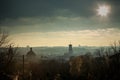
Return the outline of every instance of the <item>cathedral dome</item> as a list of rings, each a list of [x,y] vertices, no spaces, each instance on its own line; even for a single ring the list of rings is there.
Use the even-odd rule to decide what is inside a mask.
[[[30,57],[35,56],[37,55],[33,52],[32,48],[30,48],[30,51],[28,51],[26,56]]]

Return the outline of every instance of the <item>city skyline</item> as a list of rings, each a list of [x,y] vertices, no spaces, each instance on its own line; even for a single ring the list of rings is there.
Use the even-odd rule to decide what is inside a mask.
[[[108,46],[115,41],[116,41],[120,40],[119,35],[120,37],[120,22],[119,24],[120,18],[120,9],[119,0],[83,0],[62,0],[58,1],[54,0],[33,0],[20,0],[18,1],[14,0],[8,1],[10,0],[1,0],[0,3],[0,28],[9,32],[9,37],[11,41],[12,42],[16,45],[20,46],[21,47],[25,47],[28,45],[32,47],[39,46],[66,46],[71,42],[74,46],[78,46],[79,44],[82,46]]]

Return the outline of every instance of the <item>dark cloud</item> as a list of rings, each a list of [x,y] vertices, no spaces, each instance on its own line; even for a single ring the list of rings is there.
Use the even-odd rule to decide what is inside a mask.
[[[119,0],[1,0],[0,3],[0,19],[11,18],[28,17],[39,16],[43,16],[48,17],[57,15],[59,14],[55,12],[59,10],[63,10],[65,9],[71,12],[72,13],[64,14],[60,14],[58,15],[69,16],[71,15],[74,14],[77,16],[81,16],[88,17],[94,15],[93,7],[94,8],[95,6],[94,5],[98,3],[109,3],[112,7],[113,5],[113,12],[112,16],[114,17],[115,16],[119,16],[120,8],[119,10],[120,6],[119,4],[120,2]]]
[[[120,15],[120,0],[0,0],[0,26],[5,26],[9,27],[14,26],[12,27],[29,26],[35,26],[36,24],[41,25],[39,29],[44,30],[58,30],[56,29],[61,30],[60,28],[64,29],[63,30],[67,29],[66,30],[72,29],[70,30],[76,30],[82,28],[87,28],[89,29],[94,28],[96,27],[97,29],[100,25],[100,23],[98,27],[96,26],[97,23],[93,21],[89,21],[90,19],[89,18],[95,15],[96,15],[95,9],[99,6],[96,4],[107,4],[111,6],[112,10],[110,15],[109,16],[111,23],[110,24],[106,24],[109,25],[106,27],[113,27],[113,26],[118,28],[119,27]],[[69,19],[67,19],[68,21],[63,20],[59,21],[60,20],[55,18],[58,16],[61,16],[69,18],[71,17],[75,18],[80,17],[87,20],[81,20],[78,22],[74,21],[70,21],[69,23]],[[50,27],[48,25],[52,23],[56,23],[56,24]],[[28,19],[30,16],[32,18],[30,19]],[[45,25],[42,25],[40,23],[44,24],[45,22]],[[59,26],[59,27],[57,26],[58,24]],[[57,22],[55,21],[58,20]],[[94,26],[95,24],[95,27],[93,27]],[[33,18],[33,20],[31,19]],[[88,21],[87,19],[88,17]],[[68,27],[69,25],[69,29]],[[102,28],[104,28],[103,26]],[[36,29],[38,30],[38,28]],[[27,20],[26,19],[27,17]],[[79,23],[81,24],[78,24]]]
[[[53,13],[57,10],[66,9],[67,9],[75,13],[78,12],[79,12],[78,9],[80,10],[84,7],[84,10],[81,11],[81,13],[84,13],[86,7],[83,5],[86,3],[83,0],[81,1],[64,0],[58,0],[60,1],[56,0],[18,0],[20,1],[16,0],[3,0],[5,1],[1,1],[0,4],[1,5],[0,8],[0,13],[1,11],[0,16],[2,18],[11,18],[24,17],[39,16],[51,16],[58,15]]]

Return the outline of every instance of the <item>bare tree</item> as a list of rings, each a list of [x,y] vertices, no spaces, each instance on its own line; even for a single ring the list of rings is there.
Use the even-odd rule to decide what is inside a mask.
[[[17,52],[17,48],[13,47],[15,46],[9,42],[9,38],[7,37],[9,37],[8,33],[4,31],[0,31],[0,72],[4,72],[9,69],[10,66],[12,66],[14,59],[13,61],[14,56]]]
[[[106,55],[104,53],[105,49],[106,48],[102,47],[98,49],[96,49],[95,54],[97,57],[103,57],[101,56]]]
[[[9,40],[8,39],[8,33],[4,31],[0,30],[0,47],[3,47],[8,44]]]
[[[111,43],[111,49],[112,49],[114,54],[119,53],[120,53],[120,39],[119,41],[115,41],[112,45]]]

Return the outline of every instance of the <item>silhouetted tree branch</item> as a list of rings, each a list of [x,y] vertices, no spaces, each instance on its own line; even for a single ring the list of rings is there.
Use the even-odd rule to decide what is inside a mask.
[[[112,45],[111,43],[111,49],[112,49],[114,54],[119,53],[120,53],[120,39],[119,41],[115,41]]]
[[[14,64],[11,62],[15,61],[13,59],[15,54],[17,53],[17,46],[15,49],[14,45],[9,43],[9,39],[8,38],[9,36],[7,32],[0,31],[0,73],[1,71],[4,72],[11,66],[13,66],[10,64]]]

